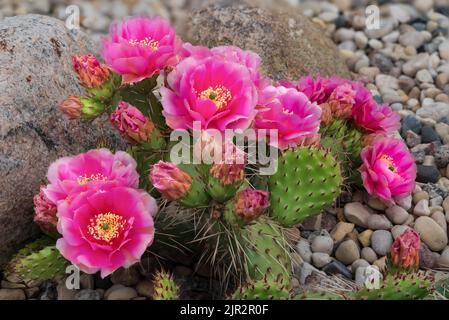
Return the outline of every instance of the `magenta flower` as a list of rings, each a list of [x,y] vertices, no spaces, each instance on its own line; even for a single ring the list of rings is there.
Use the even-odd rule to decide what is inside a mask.
[[[154,237],[154,228],[153,217],[157,211],[156,201],[144,191],[125,187],[115,187],[111,185],[104,185],[99,189],[92,189],[79,193],[69,201],[61,201],[58,205],[58,230],[63,237],[57,240],[56,246],[63,256],[78,267],[84,272],[91,274],[100,271],[103,278],[121,267],[129,267],[140,260],[141,256],[152,242]]]
[[[35,214],[33,219],[35,223],[39,225],[40,229],[45,233],[49,235],[54,236],[58,234],[56,226],[58,221],[57,214],[57,209],[56,205],[45,196],[45,186],[41,186],[39,193],[35,195],[33,199],[34,205]]]
[[[183,44],[182,55],[184,57],[193,57],[197,59],[202,59],[212,57],[227,62],[237,63],[247,68],[255,85],[258,89],[262,89],[269,84],[269,79],[261,75],[260,71],[261,59],[259,55],[252,51],[242,49],[235,46],[221,46],[210,49],[202,46],[194,46],[189,43]]]
[[[173,129],[192,129],[195,121],[201,125],[201,129],[213,128],[222,131],[226,129],[246,129],[251,123],[256,113],[257,92],[250,73],[247,68],[238,63],[220,60],[213,57],[207,57],[202,59],[191,56],[181,61],[173,71],[169,73],[167,79],[168,87],[162,87],[160,91],[162,96],[163,113],[167,121],[167,125]]]
[[[291,146],[296,146],[307,138],[317,134],[319,130],[320,122],[321,110],[319,106],[310,102],[308,98],[302,93],[294,89],[289,89],[282,86],[274,87],[269,85],[263,92],[264,97],[271,97],[271,101],[267,99],[261,109],[256,118],[255,125],[256,129],[278,129],[278,139],[277,143],[279,148],[283,150]],[[268,141],[272,145],[276,145],[276,142]]]
[[[163,68],[174,66],[178,61],[177,52],[180,48],[181,44],[169,22],[159,17],[152,18],[144,17],[131,17],[111,27],[110,36],[103,43],[102,53],[105,60],[110,68],[121,75],[124,83],[136,82],[159,73]]]
[[[403,141],[399,139],[389,138],[374,140],[372,145],[364,148],[361,153],[361,158],[363,163],[359,170],[361,172],[363,183],[368,193],[379,198],[389,204],[393,203],[393,197],[404,197],[410,194],[415,186],[416,170],[415,161]]]
[[[304,93],[309,98],[311,102],[315,102],[327,111],[323,112],[324,117],[325,115],[324,123],[328,123],[331,115],[342,118],[346,118],[350,117],[355,123],[359,127],[368,133],[390,133],[396,130],[400,127],[400,118],[389,106],[385,105],[379,106],[374,99],[370,91],[364,87],[362,83],[336,77],[332,77],[326,78],[318,76],[314,78],[311,76],[301,78],[298,82],[281,81],[280,83],[289,88],[295,88],[299,91]]]
[[[369,133],[390,133],[400,128],[400,116],[395,112],[387,105],[377,105],[372,99],[363,104],[358,105],[354,107],[352,113],[352,117],[357,126],[362,128]]]
[[[125,138],[131,143],[141,143],[149,140],[155,128],[155,127],[151,120],[147,117],[143,115],[141,111],[135,107],[123,101],[121,101],[118,105],[115,111],[111,114],[110,119],[110,123],[118,129],[121,135]]]
[[[65,157],[59,159],[50,165],[47,175],[49,182],[45,190],[45,196],[51,201],[56,204],[61,200],[65,200],[68,196],[72,196],[82,191],[103,186],[105,184],[135,188],[138,188],[139,176],[136,170],[137,165],[134,159],[130,155],[123,151],[119,151],[114,154],[110,151],[106,149],[96,149],[75,156]]]

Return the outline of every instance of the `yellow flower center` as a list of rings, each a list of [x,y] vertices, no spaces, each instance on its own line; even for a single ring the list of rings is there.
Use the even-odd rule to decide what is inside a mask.
[[[102,174],[98,173],[97,174],[85,175],[87,174],[78,177],[77,180],[78,184],[80,185],[84,185],[92,181],[104,181],[108,180],[107,177]]]
[[[389,170],[393,172],[397,172],[397,168],[392,157],[388,155],[385,154],[380,157],[380,160],[386,163],[388,167]]]
[[[205,90],[201,92],[198,96],[201,99],[207,100],[208,99],[212,101],[217,107],[219,109],[220,109],[226,106],[232,98],[231,92],[227,89],[220,85],[218,85],[214,87],[210,86]]]
[[[154,51],[158,50],[159,44],[160,43],[156,40],[154,40],[149,37],[145,37],[144,39],[140,40],[133,39],[129,40],[129,44],[135,46],[141,46],[150,48],[153,52]]]
[[[88,231],[91,236],[95,239],[104,241],[109,243],[120,235],[121,231],[125,230],[126,223],[125,219],[119,215],[109,212],[96,215],[95,218],[90,219],[90,224],[88,227]]]

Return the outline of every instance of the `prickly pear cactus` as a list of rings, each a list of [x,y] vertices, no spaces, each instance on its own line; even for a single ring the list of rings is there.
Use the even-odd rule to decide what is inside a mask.
[[[279,283],[286,284],[290,282],[291,262],[288,245],[283,235],[281,227],[274,222],[264,217],[260,217],[255,222],[244,227],[241,232],[241,245],[245,253],[247,273],[251,279],[256,280],[265,279],[269,281],[275,281]]]
[[[400,273],[387,275],[380,288],[371,290],[364,288],[353,293],[351,297],[358,300],[416,300],[423,299],[431,293],[433,289],[432,285],[433,279],[422,272],[417,272],[413,273]]]
[[[362,141],[363,137],[363,133],[355,127],[355,126],[345,119],[334,118],[328,126],[322,126],[320,130],[321,136],[321,144],[326,148],[330,149],[339,161],[344,164],[343,168],[353,168],[357,167],[361,164],[360,153],[363,147]]]
[[[299,223],[310,216],[318,214],[325,208],[331,206],[340,193],[341,187],[343,180],[340,168],[340,164],[335,160],[331,153],[325,150],[313,147],[299,147],[293,150],[288,150],[279,158],[278,169],[276,173],[270,177],[268,183],[271,196],[270,206],[271,210],[271,217],[284,226],[291,226]]]
[[[341,296],[337,294],[325,292],[323,292],[307,291],[299,294],[294,297],[294,300],[344,300],[343,296]]]
[[[265,278],[264,279],[250,282],[246,284],[239,286],[237,289],[230,297],[231,300],[288,300],[291,296],[290,292],[285,284],[280,283],[276,281],[270,281]]]
[[[49,245],[50,241],[45,238],[43,238],[32,243],[19,251],[6,268],[6,273],[16,273],[23,281],[36,280],[53,280],[56,276],[64,274],[69,262],[64,258],[61,255],[54,245]]]
[[[160,271],[155,274],[154,279],[154,289],[153,300],[179,300],[179,287],[174,280],[172,275],[165,271]]]

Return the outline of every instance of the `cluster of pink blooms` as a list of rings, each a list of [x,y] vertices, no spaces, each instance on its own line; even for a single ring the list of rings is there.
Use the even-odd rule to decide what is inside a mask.
[[[132,17],[112,26],[109,36],[103,41],[102,54],[107,65],[102,65],[92,56],[76,56],[73,62],[82,84],[87,88],[98,87],[114,72],[121,75],[123,85],[129,85],[160,74],[164,75],[164,84],[160,89],[162,107],[167,126],[174,130],[194,128],[194,122],[199,123],[201,129],[234,130],[257,129],[259,137],[282,150],[302,144],[320,144],[319,125],[327,125],[335,118],[348,119],[371,140],[360,155],[363,163],[360,169],[366,191],[388,203],[393,203],[394,198],[406,196],[413,190],[416,171],[414,160],[403,141],[388,137],[400,127],[399,117],[390,107],[376,103],[370,91],[358,82],[332,77],[303,77],[296,82],[282,81],[275,83],[260,73],[261,59],[257,54],[231,46],[209,48],[182,43],[169,23],[161,18]],[[155,200],[138,188],[139,178],[134,160],[124,152],[113,153],[101,148],[77,156],[59,159],[49,167],[48,183],[35,198],[36,220],[47,233],[59,232],[62,237],[56,243],[63,255],[88,273],[101,270],[103,277],[121,266],[128,266],[137,261],[154,238],[153,217],[157,210]],[[137,144],[147,141],[154,131],[154,123],[137,108],[121,101],[109,120],[129,142]],[[150,179],[156,188],[168,199],[179,199],[190,189],[191,178],[176,166],[160,161],[151,168]],[[236,209],[244,220],[260,214],[268,205],[268,193],[249,189],[238,193]],[[72,99],[63,105],[63,110],[73,118],[98,114],[97,105],[91,102]],[[244,166],[230,166],[219,164],[213,167],[211,173],[215,178],[237,181],[242,178]],[[268,131],[273,129],[278,131],[278,141],[269,141]]]
[[[110,37],[104,42],[103,55],[109,67],[123,76],[126,83],[136,81],[165,71],[166,81],[160,91],[164,117],[170,129],[192,129],[195,121],[201,123],[201,129],[242,129],[253,128],[263,133],[275,128],[278,133],[278,141],[269,141],[268,135],[259,134],[258,138],[266,138],[268,143],[282,150],[304,143],[311,144],[319,142],[319,126],[329,124],[333,117],[349,119],[363,132],[371,143],[367,146],[362,155],[363,165],[361,169],[364,184],[368,192],[391,204],[395,197],[407,195],[413,189],[416,171],[413,159],[402,142],[388,137],[400,127],[400,117],[389,106],[378,104],[370,92],[360,82],[333,77],[303,77],[295,82],[284,80],[276,84],[260,74],[261,59],[257,54],[231,46],[210,48],[180,42],[167,21],[157,18],[134,17],[112,27]],[[377,171],[389,162],[388,170]],[[114,120],[122,118],[116,114]]]
[[[148,246],[152,243],[154,235],[153,217],[157,211],[156,201],[144,191],[138,189],[139,175],[136,170],[137,165],[134,159],[125,152],[119,151],[114,154],[106,149],[96,149],[76,156],[60,158],[50,166],[47,177],[50,184],[41,188],[41,192],[35,196],[35,220],[45,232],[58,237],[56,246],[64,257],[76,265],[84,272],[93,273],[100,271],[103,278],[122,266],[129,266],[139,261]]]

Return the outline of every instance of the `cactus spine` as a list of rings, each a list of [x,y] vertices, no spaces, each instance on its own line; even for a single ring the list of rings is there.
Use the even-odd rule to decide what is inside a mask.
[[[172,275],[165,271],[159,271],[155,274],[153,282],[154,284],[154,289],[153,300],[178,300],[179,298],[180,291],[179,287],[174,280]]]

